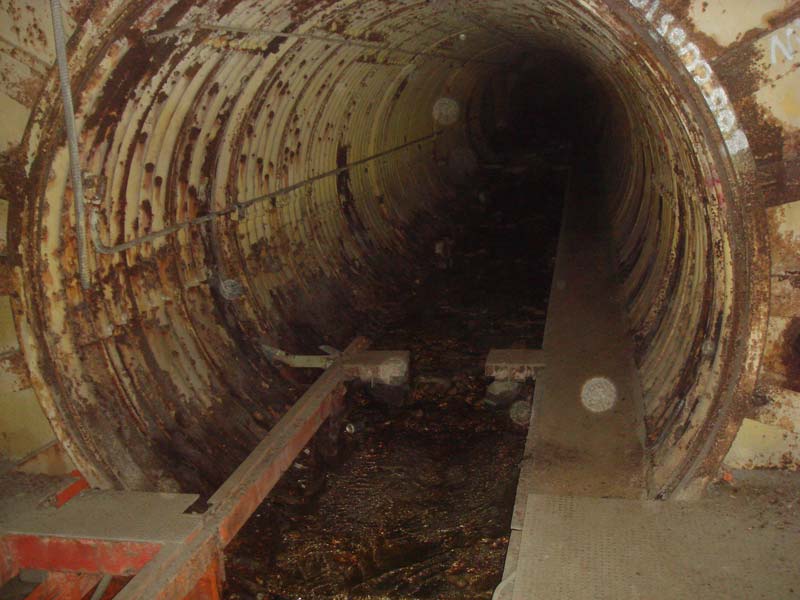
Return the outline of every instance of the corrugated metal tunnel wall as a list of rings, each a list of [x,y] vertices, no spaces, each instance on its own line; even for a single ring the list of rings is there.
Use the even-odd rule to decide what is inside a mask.
[[[452,182],[467,151],[483,152],[477,109],[486,90],[540,50],[558,51],[592,69],[615,107],[608,117],[607,159],[600,170],[609,189],[609,225],[642,384],[653,494],[666,493],[714,474],[746,417],[784,441],[786,467],[796,464],[798,413],[797,247],[798,125],[797,78],[792,22],[800,11],[796,3],[775,0],[755,7],[737,3],[734,17],[717,2],[583,1],[231,2],[67,2],[70,62],[87,196],[99,243],[89,245],[90,290],[80,289],[74,212],[48,9],[36,1],[8,0],[2,34],[5,123],[3,127],[3,197],[9,201],[4,287],[8,299],[5,409],[9,414],[27,407],[45,445],[49,432],[31,404],[39,403],[68,457],[97,485],[144,489],[206,488],[220,481],[278,418],[294,396],[292,385],[259,354],[259,340],[297,351],[346,342],[410,271],[410,265],[459,200]],[[442,96],[458,101],[457,122],[434,118],[434,105]],[[18,420],[6,429],[6,454],[25,454]],[[241,283],[243,295],[231,300],[221,281]],[[16,336],[9,332],[13,310]]]

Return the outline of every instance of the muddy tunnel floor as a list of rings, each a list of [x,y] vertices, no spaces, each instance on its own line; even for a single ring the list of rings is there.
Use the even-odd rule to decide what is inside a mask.
[[[325,424],[226,551],[226,597],[231,599],[358,598],[490,598],[502,574],[519,469],[527,428],[512,421],[509,404],[487,394],[483,366],[489,350],[496,347],[540,347],[559,226],[564,174],[531,162],[521,167],[484,173],[481,185],[462,193],[463,206],[430,254],[430,271],[396,304],[400,308],[375,337],[375,349],[408,349],[412,356],[412,386],[401,402],[375,397],[369,389],[350,388],[348,411]],[[530,404],[534,390],[531,383],[518,398]]]

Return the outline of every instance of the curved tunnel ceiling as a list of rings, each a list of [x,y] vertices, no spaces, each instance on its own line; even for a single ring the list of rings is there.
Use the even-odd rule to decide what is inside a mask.
[[[334,2],[118,2],[72,10],[80,24],[69,45],[88,201],[96,222],[95,243],[89,246],[90,289],[82,290],[78,278],[74,215],[57,82],[51,77],[29,124],[25,205],[20,212],[23,273],[16,320],[35,389],[60,440],[93,483],[139,489],[209,489],[230,471],[295,398],[294,384],[268,363],[257,348],[261,340],[296,352],[346,342],[411,269],[415,255],[437,231],[458,196],[452,164],[465,154],[487,155],[480,125],[481,98],[514,73],[555,51],[591,69],[609,101],[605,164],[598,170],[610,192],[605,227],[613,246],[642,385],[653,494],[666,493],[715,469],[733,439],[755,383],[763,341],[768,297],[763,217],[747,210],[757,199],[749,143],[723,87],[689,34],[664,7],[644,1]],[[433,110],[441,97],[457,101],[457,121]]]

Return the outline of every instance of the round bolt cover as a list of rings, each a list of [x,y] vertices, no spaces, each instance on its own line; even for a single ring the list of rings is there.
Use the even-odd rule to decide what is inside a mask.
[[[227,300],[234,300],[239,298],[244,295],[244,287],[239,281],[232,279],[225,279],[220,282],[219,288],[222,296]]]

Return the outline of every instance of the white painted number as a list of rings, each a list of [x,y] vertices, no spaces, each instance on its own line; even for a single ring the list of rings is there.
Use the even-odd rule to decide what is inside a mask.
[[[735,155],[748,149],[749,145],[746,135],[737,125],[736,117],[725,90],[720,86],[716,86],[707,93],[703,88],[715,79],[713,70],[708,62],[704,59],[698,45],[687,41],[686,30],[678,26],[672,27],[676,20],[672,14],[664,13],[657,19],[658,12],[660,8],[660,0],[629,0],[630,5],[644,12],[645,19],[651,23],[658,23],[655,29],[656,33],[677,49],[677,54],[696,84],[700,87],[704,98],[716,121],[731,155]],[[795,29],[787,28],[785,40],[781,40],[778,34],[773,35],[771,50],[772,63],[776,61],[777,51],[781,52],[788,61],[794,56],[791,35],[795,35]],[[794,23],[800,31],[800,18]]]

